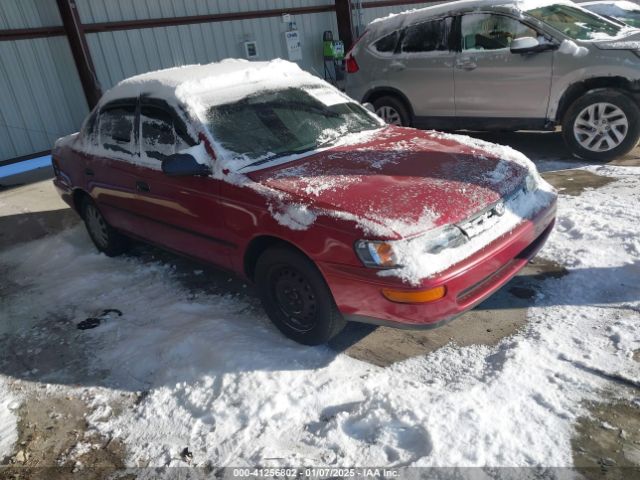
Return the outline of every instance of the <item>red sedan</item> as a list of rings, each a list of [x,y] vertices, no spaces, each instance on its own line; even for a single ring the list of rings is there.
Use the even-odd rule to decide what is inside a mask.
[[[54,182],[63,199],[81,215],[97,248],[109,256],[123,253],[132,237],[226,268],[256,283],[267,315],[286,336],[309,345],[324,343],[341,331],[347,320],[414,328],[437,326],[480,303],[516,274],[543,245],[554,224],[556,194],[526,158],[510,149],[457,136],[384,125],[375,115],[326,83],[285,61],[262,63],[230,60],[215,64],[177,68],[140,75],[124,81],[107,92],[85,122],[80,133],[58,140],[53,152]]]

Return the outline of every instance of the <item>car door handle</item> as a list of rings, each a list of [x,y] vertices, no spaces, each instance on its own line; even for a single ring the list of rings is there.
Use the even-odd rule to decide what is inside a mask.
[[[94,176],[94,171],[91,169],[90,168],[86,168],[84,172],[86,176]]]
[[[406,69],[406,65],[404,63],[395,61],[389,64],[389,70],[397,72]]]
[[[149,192],[150,190],[148,184],[142,181],[137,181],[136,183],[136,187],[137,191],[142,192]]]
[[[461,61],[456,62],[456,68],[469,71],[473,70],[478,67],[477,66],[477,65],[474,61],[470,60],[465,60]]]

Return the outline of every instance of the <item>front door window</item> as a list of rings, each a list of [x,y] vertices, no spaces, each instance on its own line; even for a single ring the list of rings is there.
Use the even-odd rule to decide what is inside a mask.
[[[501,15],[485,14],[469,14],[462,17],[462,47],[464,51],[475,51],[508,49],[512,41],[518,38],[529,37],[537,38],[538,34],[534,29],[513,18]]]

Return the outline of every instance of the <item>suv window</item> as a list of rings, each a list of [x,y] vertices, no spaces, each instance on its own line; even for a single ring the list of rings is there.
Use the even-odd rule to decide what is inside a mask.
[[[102,109],[100,116],[99,130],[100,138],[100,143],[105,149],[127,154],[134,155],[136,150],[134,128],[135,112],[136,108],[134,104],[119,104],[117,105],[108,105]]]
[[[177,128],[175,117],[167,109],[156,106],[143,104],[141,108],[141,113],[140,117],[141,125],[141,151],[146,157],[161,161],[166,157],[185,149],[193,144],[182,131],[182,128]]]
[[[398,31],[396,31],[383,37],[374,43],[374,47],[378,52],[385,53],[390,53],[394,52],[398,43],[399,35]]]
[[[530,37],[537,38],[538,34],[534,29],[513,18],[502,15],[486,14],[467,14],[462,17],[461,29],[462,35],[462,50],[495,50],[508,48],[514,39],[525,37]]]
[[[453,19],[450,17],[442,19],[433,20],[414,25],[407,28],[404,32],[401,48],[402,52],[417,52],[446,51],[450,49],[449,44],[449,40],[452,28]]]

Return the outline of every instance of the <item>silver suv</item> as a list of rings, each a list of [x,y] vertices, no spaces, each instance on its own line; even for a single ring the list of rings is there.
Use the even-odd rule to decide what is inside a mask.
[[[547,2],[539,0],[501,2],[478,0],[449,3],[403,13],[373,22],[346,57],[347,93],[359,101],[372,103],[377,113],[389,123],[422,128],[486,130],[551,130],[561,124],[566,142],[576,155],[588,159],[605,160],[627,153],[635,147],[640,137],[640,30],[615,23],[569,2]]]

